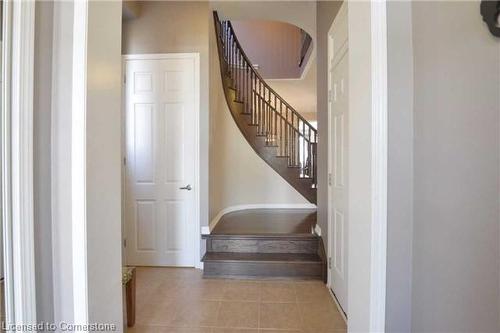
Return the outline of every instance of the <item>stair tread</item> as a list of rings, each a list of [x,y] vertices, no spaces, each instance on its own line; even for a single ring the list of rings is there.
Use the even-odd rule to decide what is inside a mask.
[[[259,233],[251,234],[231,234],[217,233],[208,234],[202,235],[202,239],[232,239],[237,240],[241,239],[246,240],[280,240],[284,241],[303,240],[317,240],[319,237],[316,235],[311,233],[303,234],[298,233],[296,234],[282,234],[278,233],[258,234]]]
[[[298,253],[248,253],[226,252],[207,252],[202,261],[226,261],[249,262],[260,262],[283,263],[290,263],[294,262],[301,263],[322,263],[322,261],[318,254]]]

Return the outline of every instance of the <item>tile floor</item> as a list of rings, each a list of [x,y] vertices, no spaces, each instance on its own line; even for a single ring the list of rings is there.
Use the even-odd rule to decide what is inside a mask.
[[[346,326],[324,284],[318,281],[274,281],[203,279],[200,270],[175,268],[137,268],[137,292],[136,325],[128,330],[129,333],[165,333],[169,332],[196,333],[305,333],[337,333],[346,332]]]

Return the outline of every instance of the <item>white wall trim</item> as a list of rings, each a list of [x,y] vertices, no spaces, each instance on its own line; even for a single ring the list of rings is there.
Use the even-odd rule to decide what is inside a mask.
[[[371,196],[370,245],[370,255],[369,259],[370,265],[370,285],[368,299],[369,318],[366,319],[370,332],[385,332],[386,265],[387,237],[387,140],[388,131],[387,124],[387,41],[386,0],[377,0],[370,3],[371,47],[371,131]],[[331,211],[328,211],[328,225],[330,231],[332,226]],[[331,239],[328,245],[328,254],[332,251]],[[328,285],[331,286],[331,277],[328,273]],[[333,23],[328,35],[334,30]],[[331,194],[329,190],[329,202],[331,199]],[[331,131],[329,127],[329,143]],[[332,47],[329,39],[329,49]],[[331,118],[329,109],[329,123]],[[352,312],[348,316],[352,319]]]
[[[88,21],[88,0],[74,2],[73,50],[72,89],[71,148],[71,165],[72,203],[71,207],[72,223],[73,291],[74,302],[73,307],[75,324],[87,324],[89,319],[88,306],[87,234],[86,171],[86,139],[87,70],[87,43]]]
[[[201,260],[201,224],[200,220],[201,202],[200,179],[200,174],[203,167],[200,163],[201,150],[200,139],[200,101],[201,97],[200,84],[200,75],[201,71],[200,64],[200,55],[197,51],[190,53],[172,53],[150,54],[129,54],[121,56],[125,65],[126,60],[147,60],[170,59],[194,59],[196,69],[195,72],[195,117],[195,123],[193,127],[194,131],[195,153],[195,178],[193,186],[195,201],[195,210],[194,214],[195,218],[195,223],[194,227],[195,233],[193,236],[194,248],[194,267],[200,269],[204,269]],[[122,109],[126,109],[126,104],[122,102]],[[126,150],[122,149],[122,154],[126,154]],[[125,66],[123,66],[123,74],[125,74]],[[122,155],[122,159],[126,156]],[[126,143],[122,142],[123,146]]]
[[[386,0],[378,0],[371,3],[371,12],[372,90],[372,160],[371,171],[372,185],[372,217],[371,230],[370,307],[370,332],[385,332],[386,271],[387,239],[387,195],[388,123],[387,88],[387,33]]]
[[[3,1],[5,18],[3,23],[4,35],[3,65],[2,112],[2,217],[4,237],[6,320],[10,324],[36,324],[36,301],[34,248],[33,167],[33,96],[35,1]]]
[[[230,206],[223,209],[218,212],[214,218],[210,221],[209,226],[209,233],[213,230],[222,217],[224,215],[233,212],[242,210],[255,209],[317,209],[317,206],[313,204],[309,204],[254,204],[240,205]],[[201,230],[206,232],[206,229]]]
[[[331,286],[327,286],[329,292],[338,310],[338,311],[346,324],[347,326],[348,324],[348,320],[344,312],[344,311],[338,302],[338,301],[335,295],[330,287]]]
[[[210,230],[211,231],[209,226],[202,226],[201,229],[201,233],[202,235],[206,235],[210,234]]]

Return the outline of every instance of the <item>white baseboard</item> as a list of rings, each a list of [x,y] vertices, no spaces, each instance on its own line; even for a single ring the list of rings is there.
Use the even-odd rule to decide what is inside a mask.
[[[230,206],[223,209],[219,211],[215,217],[210,221],[209,226],[209,234],[213,230],[222,217],[224,215],[228,213],[242,210],[255,209],[317,209],[317,205],[307,203],[305,204],[254,204],[240,205]],[[203,227],[202,228],[202,234],[203,232]]]
[[[210,234],[211,228],[208,226],[202,226],[201,229],[201,235],[206,235]]]
[[[322,233],[321,228],[317,223],[314,228],[314,232],[316,235],[321,237]]]
[[[343,310],[338,301],[336,297],[329,286],[327,286],[329,292],[338,310],[346,324],[347,325],[348,325],[348,321],[346,315]]]

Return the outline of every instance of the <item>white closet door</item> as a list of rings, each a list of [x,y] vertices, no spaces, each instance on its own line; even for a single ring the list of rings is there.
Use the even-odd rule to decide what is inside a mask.
[[[132,60],[126,60],[126,187],[127,263],[131,265],[166,266],[194,266],[194,221],[195,201],[193,188],[195,177],[195,114],[195,79],[196,75],[195,58],[187,58]]]

